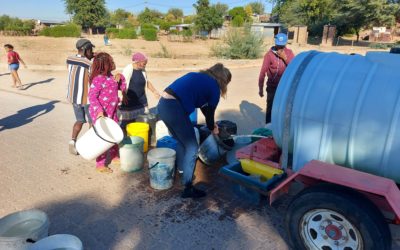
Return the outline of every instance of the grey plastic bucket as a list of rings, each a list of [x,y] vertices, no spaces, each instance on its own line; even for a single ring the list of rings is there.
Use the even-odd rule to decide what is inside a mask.
[[[175,164],[176,154],[175,150],[168,148],[156,148],[148,151],[147,158],[149,163],[150,185],[153,189],[162,190],[167,189],[172,187],[175,168]]]
[[[33,243],[47,236],[48,236],[49,222],[48,216],[42,211],[34,209],[17,212],[10,214],[0,219],[0,249],[15,250],[26,250]]]
[[[228,151],[232,149],[233,148],[228,145],[227,145],[220,140],[219,140],[218,136],[214,135],[215,134],[210,134],[199,147],[199,157],[201,161],[207,165],[212,165],[224,157],[227,152]]]

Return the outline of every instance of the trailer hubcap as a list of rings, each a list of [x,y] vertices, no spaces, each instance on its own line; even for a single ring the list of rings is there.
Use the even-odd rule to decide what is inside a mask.
[[[323,250],[334,249],[359,250],[363,249],[363,245],[362,238],[358,229],[343,215],[332,210],[326,209],[315,209],[309,211],[302,216],[300,223],[300,234],[306,246],[310,249],[325,249]]]

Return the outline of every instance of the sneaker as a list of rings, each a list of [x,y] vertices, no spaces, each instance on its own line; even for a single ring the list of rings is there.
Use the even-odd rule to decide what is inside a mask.
[[[195,199],[204,197],[206,196],[206,192],[195,188],[194,186],[190,185],[191,186],[186,186],[181,195],[181,198],[191,198]]]
[[[70,142],[69,140],[69,152],[74,155],[78,155],[78,153],[75,147],[75,140],[71,140]]]

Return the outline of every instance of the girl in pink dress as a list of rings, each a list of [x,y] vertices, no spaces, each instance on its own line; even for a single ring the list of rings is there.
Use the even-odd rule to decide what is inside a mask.
[[[125,93],[126,87],[126,82],[124,77],[122,74],[118,74],[114,77],[111,72],[111,71],[115,70],[115,64],[111,56],[106,53],[102,52],[97,54],[94,58],[91,70],[92,72],[90,78],[91,86],[89,92],[89,103],[90,101],[89,112],[94,125],[99,116],[109,117],[118,123],[117,108],[120,101],[118,97],[118,89]],[[106,164],[107,153],[109,153],[112,160],[119,160],[118,151],[118,146],[114,145],[111,149],[96,158],[96,168],[99,172],[112,173],[112,171]]]

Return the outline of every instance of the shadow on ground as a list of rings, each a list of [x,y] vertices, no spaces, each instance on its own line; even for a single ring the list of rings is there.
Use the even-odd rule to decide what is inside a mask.
[[[56,78],[50,78],[45,80],[37,82],[36,82],[25,84],[22,85],[22,90],[26,90],[36,85],[41,84],[48,83],[54,80]]]
[[[252,131],[257,128],[264,127],[265,123],[265,113],[258,105],[251,103],[247,101],[242,101],[239,106],[240,113],[234,109],[229,111],[225,111],[220,113],[217,120],[228,120],[236,123],[238,130],[238,134],[251,134]]]
[[[19,110],[17,113],[4,118],[0,118],[0,131],[17,128],[21,126],[23,126],[31,122],[38,117],[46,114],[54,109],[54,104],[60,102],[58,101],[50,101],[50,102],[43,104],[37,105]]]
[[[266,198],[261,198],[257,203],[237,194],[233,185],[218,175],[219,166],[207,167],[198,162],[196,172],[196,185],[206,190],[208,194],[206,198],[198,200],[184,200],[179,197],[182,188],[177,176],[173,188],[165,191],[155,191],[149,185],[148,169],[138,173],[120,174],[123,179],[124,195],[119,204],[115,206],[109,206],[97,198],[93,197],[83,196],[57,203],[49,204],[39,208],[47,213],[51,221],[50,235],[62,233],[74,234],[81,239],[86,249],[213,249],[242,249],[253,240],[247,236],[252,233],[238,225],[237,221],[240,216],[247,213],[258,214],[257,217],[265,221],[258,223],[270,225],[285,239],[286,235],[282,227],[286,202],[280,202],[274,207],[268,206]],[[277,249],[274,242],[266,243],[273,249]],[[270,236],[266,235],[261,240],[267,240]]]
[[[0,76],[9,75],[11,74],[9,73],[1,73]]]

